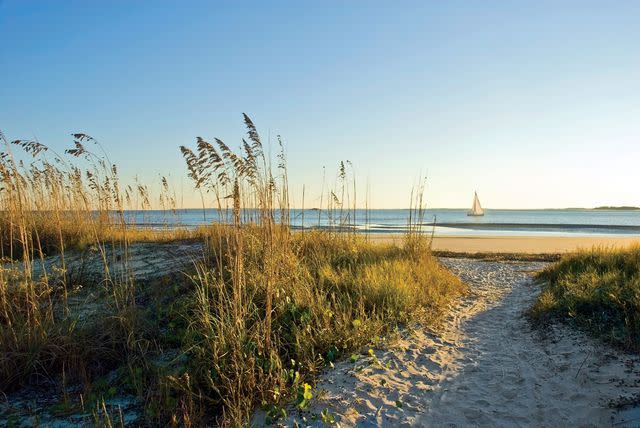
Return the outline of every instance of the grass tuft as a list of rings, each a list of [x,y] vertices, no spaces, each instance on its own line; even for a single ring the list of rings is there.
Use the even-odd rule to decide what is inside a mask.
[[[640,246],[626,249],[598,248],[580,251],[564,256],[561,260],[540,273],[538,279],[545,282],[542,292],[531,310],[531,315],[538,321],[557,319],[571,322],[600,338],[634,351],[640,351]]]

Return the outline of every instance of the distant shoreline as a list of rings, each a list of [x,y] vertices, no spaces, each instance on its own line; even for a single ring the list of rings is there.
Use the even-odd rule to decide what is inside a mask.
[[[640,210],[640,207],[630,206],[602,206],[598,207],[592,209],[594,210],[611,211],[636,211]]]
[[[623,236],[640,235],[640,210],[626,210],[622,208],[608,211],[602,207],[598,209],[550,210],[487,210],[486,215],[482,217],[469,217],[466,210],[428,210],[417,216],[408,210],[368,210],[320,211],[308,209],[303,210],[289,209],[283,222],[296,230],[305,229],[338,231],[362,233],[406,233],[409,229],[408,222],[411,217],[412,227],[420,225],[423,233],[452,236],[480,235],[577,236]],[[124,215],[126,223],[135,227],[155,229],[176,228],[194,229],[202,225],[229,221],[229,213],[208,210],[204,213],[200,210],[182,211],[127,211]],[[254,210],[247,209],[242,211],[243,222],[248,223],[259,217]],[[282,212],[274,210],[274,220],[280,224]]]
[[[484,211],[602,211],[640,211],[640,207],[634,206],[600,206],[591,208],[583,207],[545,208],[497,208],[487,207]],[[123,212],[161,212],[163,211],[170,212],[174,211],[179,212],[203,212],[202,207],[183,207],[172,209],[149,208],[143,209],[127,209]],[[360,212],[367,211],[409,211],[411,208],[371,208],[357,207],[356,211]],[[447,207],[426,207],[425,211],[468,211],[469,207],[459,207],[455,208]],[[288,211],[323,212],[331,211],[329,209],[313,207],[308,208],[292,207]],[[214,212],[219,210],[213,207],[207,207],[205,212]],[[257,210],[257,208],[244,208],[244,210]],[[273,211],[280,211],[277,207]],[[344,211],[348,211],[345,207]],[[353,211],[353,208],[348,209]]]

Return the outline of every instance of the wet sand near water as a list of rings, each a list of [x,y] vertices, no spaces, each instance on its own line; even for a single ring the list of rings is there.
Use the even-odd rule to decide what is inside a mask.
[[[583,236],[572,237],[562,236],[558,237],[548,236],[435,236],[432,247],[436,251],[446,251],[466,253],[523,253],[530,254],[561,253],[573,251],[583,248],[590,248],[595,246],[614,247],[625,247],[636,244],[640,246],[640,236],[631,236],[611,237],[595,236],[591,237]],[[393,234],[373,234],[369,236],[374,242],[389,243],[401,243],[404,236]]]

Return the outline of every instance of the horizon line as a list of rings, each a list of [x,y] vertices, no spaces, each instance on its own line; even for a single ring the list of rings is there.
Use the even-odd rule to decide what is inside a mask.
[[[519,211],[536,210],[540,211],[547,210],[600,210],[604,211],[609,210],[640,210],[640,206],[625,206],[606,206],[584,207],[554,207],[532,208],[506,208],[502,207],[494,208],[490,208],[482,207],[486,211],[498,210],[503,211]],[[203,207],[182,207],[180,208],[171,208],[167,209],[157,208],[150,208],[142,209],[138,208],[126,209],[123,211],[158,211],[189,210],[202,211]],[[355,210],[415,210],[415,208],[405,207],[390,207],[384,208],[356,207]],[[469,207],[427,207],[422,210],[469,210]],[[298,207],[289,207],[288,210],[322,211],[327,211],[331,209],[326,208],[310,207],[306,208]],[[210,207],[206,207],[205,210],[217,210],[220,208]],[[341,209],[344,211],[353,211],[353,207]],[[261,209],[254,207],[244,207],[241,209]],[[273,210],[281,210],[281,208],[274,207]],[[333,210],[341,210],[338,208],[333,208]],[[230,207],[224,209],[233,209]]]

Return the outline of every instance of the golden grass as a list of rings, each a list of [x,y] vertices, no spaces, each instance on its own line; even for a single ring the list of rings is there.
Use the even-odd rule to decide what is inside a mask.
[[[435,322],[451,300],[463,292],[463,286],[458,279],[441,267],[427,251],[371,244],[358,237],[316,232],[291,236],[289,248],[278,250],[277,261],[281,268],[272,278],[274,292],[270,322],[265,313],[268,302],[261,238],[251,232],[243,237],[243,242],[253,242],[243,248],[243,278],[241,290],[235,289],[232,276],[222,277],[203,265],[193,277],[194,289],[190,295],[184,296],[182,316],[186,325],[182,343],[183,350],[193,356],[191,368],[179,377],[168,377],[170,390],[179,392],[182,401],[195,402],[201,410],[195,414],[206,414],[205,409],[218,405],[227,423],[241,424],[247,421],[255,405],[260,402],[277,403],[294,398],[303,382],[312,382],[314,375],[330,361],[340,356],[344,356],[412,321]]]
[[[107,156],[97,156],[92,149],[102,150],[95,140],[84,134],[75,134],[69,160],[54,154],[53,161],[43,156],[48,148],[34,141],[6,142],[0,165],[0,247],[3,258],[15,261],[0,270],[0,389],[7,391],[46,377],[85,384],[83,405],[103,406],[106,420],[105,385],[136,394],[145,406],[145,422],[152,425],[196,426],[204,424],[244,425],[257,405],[276,406],[308,393],[308,385],[325,365],[413,321],[436,323],[450,301],[465,290],[459,280],[440,266],[430,253],[430,241],[420,233],[423,186],[412,197],[411,228],[402,247],[371,244],[364,236],[336,232],[355,221],[355,183],[348,183],[348,169],[343,162],[338,173],[338,188],[328,191],[326,211],[336,229],[323,232],[292,233],[289,224],[289,200],[284,148],[273,161],[265,156],[257,129],[246,115],[247,138],[238,154],[218,139],[213,145],[199,138],[196,151],[181,147],[194,186],[211,198],[222,222],[195,230],[159,231],[134,229],[125,223],[125,209],[150,207],[148,188],[141,185],[123,186]],[[111,244],[126,249],[137,241],[151,242],[185,238],[203,241],[206,250],[202,260],[190,274],[176,279],[175,274],[148,284],[137,284],[132,276],[112,277],[105,248]],[[70,287],[65,274],[65,252],[87,246],[96,247],[104,262],[104,276],[98,290],[102,304],[87,321],[68,303],[83,292]],[[36,279],[30,267],[54,251],[62,256],[62,274],[54,281],[45,275]],[[10,147],[20,147],[36,159],[27,166],[16,160]],[[160,201],[167,210],[176,202],[163,178]],[[70,161],[76,158],[88,168],[82,170]],[[117,376],[105,381],[104,375],[115,370]]]

